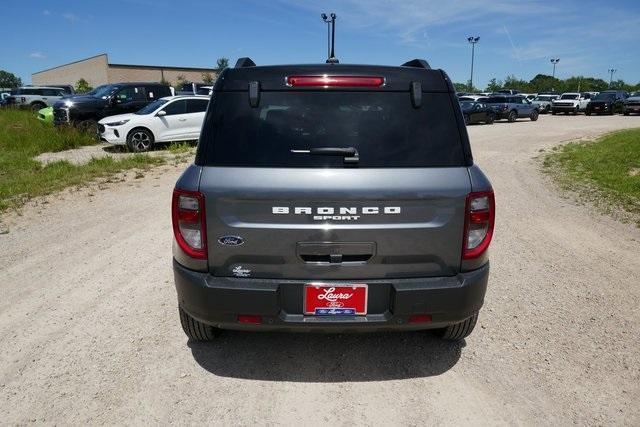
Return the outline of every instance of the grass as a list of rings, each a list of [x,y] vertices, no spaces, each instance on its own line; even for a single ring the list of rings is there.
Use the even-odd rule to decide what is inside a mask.
[[[635,222],[640,226],[640,129],[634,129],[621,131],[606,135],[594,141],[586,142],[575,142],[558,147],[544,158],[544,168],[556,178],[562,187],[573,190],[611,212],[617,208],[621,208],[630,214]]]
[[[57,128],[37,120],[33,112],[15,109],[0,109],[0,212],[11,207],[16,207],[33,197],[52,193],[66,187],[81,184],[95,178],[104,176],[128,169],[137,168],[144,169],[150,166],[164,163],[164,158],[141,155],[137,155],[117,160],[110,158],[92,159],[89,163],[82,165],[75,165],[65,161],[54,162],[45,166],[32,158],[44,152],[54,152],[96,144],[94,137],[70,127]]]

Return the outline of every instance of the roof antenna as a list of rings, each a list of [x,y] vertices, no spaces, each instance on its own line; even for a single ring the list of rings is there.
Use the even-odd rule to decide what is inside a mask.
[[[324,22],[328,24],[327,32],[328,54],[328,58],[325,62],[332,64],[339,63],[339,60],[335,56],[335,50],[334,52],[335,44],[335,28],[336,14],[331,12],[330,16],[330,20],[324,12],[320,15]]]

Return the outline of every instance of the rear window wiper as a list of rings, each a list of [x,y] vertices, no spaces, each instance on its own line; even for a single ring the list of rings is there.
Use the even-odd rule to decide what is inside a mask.
[[[315,155],[336,156],[342,156],[345,163],[359,163],[359,154],[355,147],[319,147],[318,148],[304,149],[295,149],[289,150],[293,153],[300,154],[298,153]]]

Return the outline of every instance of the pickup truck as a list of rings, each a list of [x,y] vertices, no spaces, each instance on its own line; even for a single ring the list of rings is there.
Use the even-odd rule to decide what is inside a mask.
[[[564,93],[557,99],[551,101],[551,112],[553,116],[559,113],[572,114],[576,114],[580,112],[586,111],[587,107],[592,97],[591,93],[583,92],[579,93]]]

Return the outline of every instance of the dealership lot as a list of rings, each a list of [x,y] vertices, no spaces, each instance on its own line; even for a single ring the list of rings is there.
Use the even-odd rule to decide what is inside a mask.
[[[640,126],[640,116],[541,116],[537,123],[526,120],[468,127],[475,159],[493,182],[498,206],[489,290],[476,332],[462,344],[447,344],[422,333],[359,335],[306,335],[225,333],[217,344],[188,344],[178,324],[171,266],[171,221],[169,212],[171,189],[183,167],[161,166],[140,179],[88,188],[48,198],[48,204],[28,204],[21,217],[7,216],[10,233],[0,236],[1,299],[0,304],[0,419],[8,423],[24,423],[35,420],[51,423],[212,423],[230,424],[309,423],[379,424],[472,423],[481,418],[493,423],[537,424],[542,423],[636,424],[640,418],[640,361],[636,341],[640,333],[640,291],[634,282],[640,275],[640,230],[596,213],[592,208],[563,197],[540,171],[537,156],[560,142],[596,136],[613,130]]]

